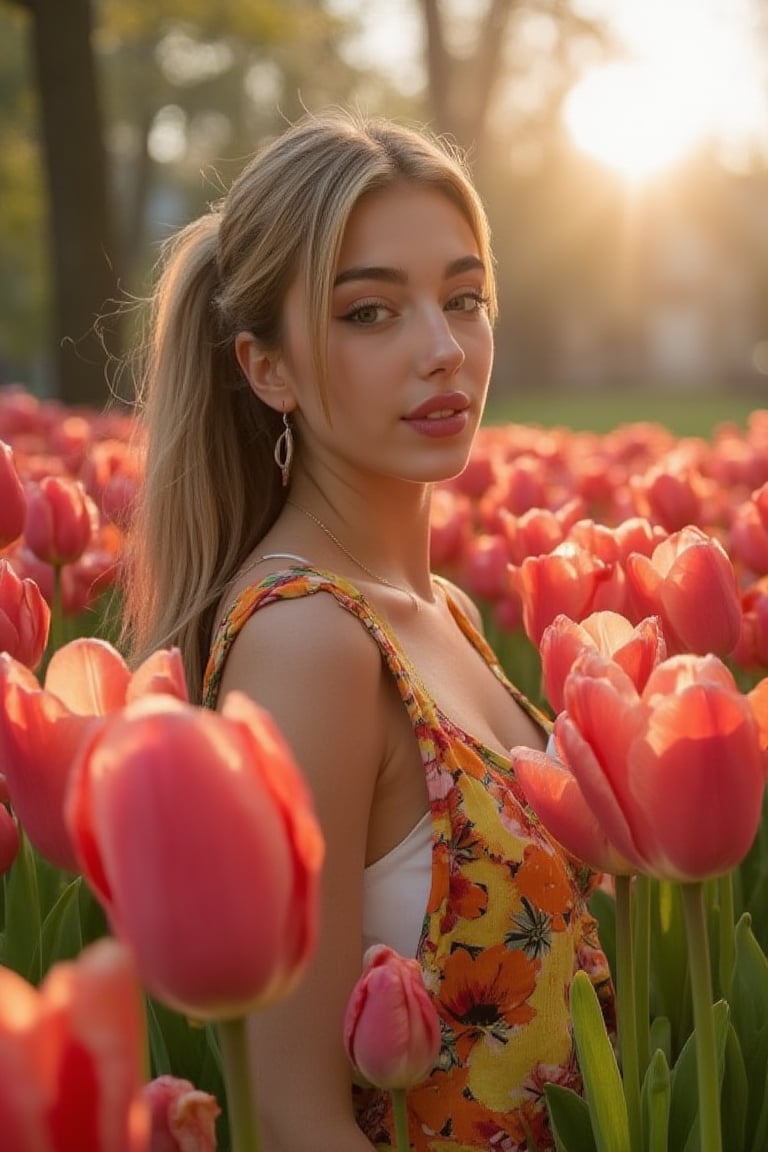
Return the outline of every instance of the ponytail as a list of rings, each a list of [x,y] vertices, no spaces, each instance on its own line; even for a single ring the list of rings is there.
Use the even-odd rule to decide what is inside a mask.
[[[284,499],[272,453],[280,428],[280,416],[254,397],[236,361],[231,335],[223,333],[218,304],[218,211],[213,210],[180,231],[164,247],[149,319],[151,334],[139,387],[139,435],[144,456],[145,477],[129,537],[124,578],[123,639],[134,662],[158,647],[179,646],[183,655],[191,700],[199,698],[216,605],[239,565],[275,520]]]

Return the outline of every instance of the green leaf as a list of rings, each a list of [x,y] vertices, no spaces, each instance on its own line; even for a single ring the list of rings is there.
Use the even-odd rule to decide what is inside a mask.
[[[651,1021],[650,1030],[650,1049],[652,1054],[658,1049],[663,1052],[667,1065],[671,1065],[672,1061],[672,1046],[671,1027],[670,1022],[667,1017],[661,1016],[657,1016]]]
[[[10,870],[6,872],[3,879],[5,890],[5,931],[3,953],[3,963],[33,984],[38,984],[41,977],[41,911],[37,872],[37,857],[28,839],[20,826],[19,833],[20,841],[18,854]]]
[[[699,1148],[698,1097],[695,1033],[691,1033],[672,1071],[669,1129],[669,1144],[670,1152],[684,1151],[693,1152]],[[729,1005],[721,999],[713,1006],[714,1024],[719,1078],[722,1083],[725,1055],[726,1035],[729,1022]]]
[[[645,1140],[644,1149],[648,1152],[668,1152],[668,1134],[671,1093],[671,1074],[664,1052],[657,1047],[650,1061],[641,1089],[641,1102]]]
[[[738,1040],[746,1071],[748,1095],[745,1123],[747,1134],[756,1131],[759,1125],[768,1074],[768,962],[751,930],[751,917],[745,913],[736,925],[735,940],[735,960],[729,999],[733,1026]]]
[[[651,936],[654,943],[651,953],[652,1016],[664,1016],[670,1021],[672,1058],[676,1059],[692,1030],[692,1008],[689,983],[687,940],[679,886],[665,881],[654,881],[652,887],[651,916]]]
[[[607,1033],[602,1012],[593,986],[585,972],[579,971],[574,976],[571,987],[571,1005],[577,1053],[585,1087],[585,1096],[589,1109],[597,1152],[630,1152],[630,1138],[626,1102],[614,1051]]]
[[[748,1099],[748,1080],[743,1056],[735,1029],[729,1021],[726,1032],[724,1056],[724,1068],[721,1101],[721,1128],[723,1136],[723,1146],[730,1152],[744,1152],[746,1135],[746,1122]]]
[[[768,1146],[768,1079],[763,1090],[761,1104],[755,1128],[749,1130],[752,1142],[750,1148],[751,1152],[763,1152]]]
[[[589,1111],[586,1101],[570,1089],[554,1084],[546,1084],[544,1090],[557,1152],[597,1152],[592,1127]]]
[[[41,933],[42,956],[40,962],[43,977],[52,965],[61,961],[75,959],[82,949],[82,937],[80,923],[79,889],[82,885],[82,877],[77,877],[65,887],[43,921]]]

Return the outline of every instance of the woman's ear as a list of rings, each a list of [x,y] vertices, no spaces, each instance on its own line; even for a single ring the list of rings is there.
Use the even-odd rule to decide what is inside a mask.
[[[235,351],[238,362],[254,394],[266,404],[277,411],[291,411],[295,405],[292,392],[287,382],[287,373],[281,351],[266,349],[251,332],[241,331],[235,338]]]

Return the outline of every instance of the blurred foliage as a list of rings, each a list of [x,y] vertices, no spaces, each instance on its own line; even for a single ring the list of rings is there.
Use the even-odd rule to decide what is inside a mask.
[[[16,367],[33,359],[40,347],[41,317],[48,301],[43,222],[45,218],[45,204],[36,134],[36,103],[26,75],[24,23],[18,10],[0,7],[0,138],[3,142],[0,157],[0,379]]]

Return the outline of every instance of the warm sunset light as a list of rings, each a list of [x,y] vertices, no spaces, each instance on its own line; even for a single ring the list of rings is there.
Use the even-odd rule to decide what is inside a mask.
[[[670,79],[650,68],[627,64],[615,64],[592,70],[571,92],[564,109],[564,118],[575,145],[631,180],[641,180],[667,168],[685,156],[703,136],[705,131],[695,102],[686,98],[685,89],[675,88]]]
[[[622,4],[597,4],[597,9],[611,17],[625,52],[622,60],[589,68],[567,98],[562,115],[574,145],[624,176],[629,182],[642,182],[670,168],[706,143],[713,143],[733,166],[751,147],[765,147],[766,93],[759,65],[758,41],[749,7],[743,0],[732,0],[727,4],[713,0],[678,0],[672,5],[651,0],[622,0]]]

